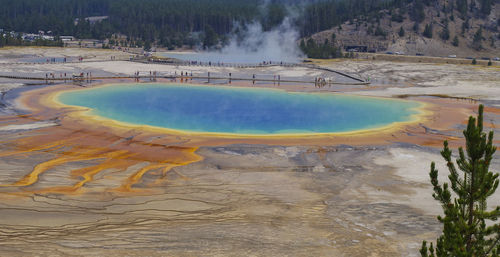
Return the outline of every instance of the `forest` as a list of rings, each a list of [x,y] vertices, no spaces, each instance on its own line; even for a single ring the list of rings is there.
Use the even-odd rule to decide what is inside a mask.
[[[154,44],[173,49],[177,47],[201,45],[205,47],[211,47],[225,41],[228,35],[241,25],[256,21],[260,22],[265,31],[278,26],[286,16],[292,17],[301,37],[306,37],[320,31],[332,28],[346,21],[359,17],[369,22],[376,22],[381,10],[398,8],[409,14],[413,21],[420,22],[425,16],[422,11],[424,5],[432,5],[435,0],[317,0],[311,1],[289,0],[143,0],[32,0],[0,0],[0,30],[35,33],[40,30],[53,32],[54,36],[69,35],[82,39],[111,39],[114,44],[137,46]],[[476,0],[455,0],[450,2],[465,16],[470,5],[475,4]],[[480,15],[488,15],[495,0],[477,0],[480,7]],[[107,16],[107,18],[95,23],[84,18],[94,16]],[[401,14],[396,13],[392,19],[402,19]],[[313,46],[303,49],[315,49],[320,46]],[[120,39],[115,35],[121,35]]]
[[[157,41],[162,45],[188,45],[196,33],[212,30],[218,35],[224,35],[230,32],[237,21],[244,24],[252,20],[261,19],[265,26],[271,26],[276,20],[260,18],[259,1],[229,0],[145,0],[141,1],[129,0],[0,0],[0,29],[7,31],[12,31],[36,33],[40,30],[51,31],[56,35],[71,35],[81,39],[86,38],[103,39],[110,38],[114,34],[121,34],[132,40]],[[109,18],[92,24],[84,18],[93,16],[108,16]],[[271,4],[270,9],[275,10],[278,4]]]

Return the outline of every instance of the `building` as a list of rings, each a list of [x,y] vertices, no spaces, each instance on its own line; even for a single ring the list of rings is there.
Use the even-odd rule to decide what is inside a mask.
[[[368,46],[362,45],[347,45],[344,47],[347,52],[368,52]]]
[[[87,17],[83,19],[88,22],[92,25],[98,22],[100,22],[109,18],[109,16],[90,16],[92,17]],[[78,25],[78,24],[80,20],[81,19],[77,18],[74,21],[74,25]]]
[[[23,34],[22,39],[25,41],[34,41],[38,39],[40,39],[40,35],[38,34],[33,34],[29,33],[31,34]]]
[[[42,34],[41,39],[50,41],[54,41],[55,39],[55,37],[53,36],[43,35]]]
[[[75,37],[71,36],[61,36],[59,37],[63,42],[74,41],[75,39]]]

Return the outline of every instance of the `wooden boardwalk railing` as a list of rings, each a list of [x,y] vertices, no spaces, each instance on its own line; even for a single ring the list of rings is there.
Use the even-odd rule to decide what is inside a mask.
[[[153,63],[170,65],[183,66],[192,66],[215,67],[223,67],[246,68],[261,68],[277,66],[280,67],[287,67],[291,68],[296,67],[301,67],[319,70],[335,73],[337,74],[362,83],[369,83],[361,78],[339,71],[324,67],[318,66],[313,64],[299,63],[273,62],[254,64],[233,63],[215,62],[208,62],[190,61],[186,61],[167,59],[161,59],[151,58],[147,60],[143,59],[141,62]]]
[[[265,82],[278,84],[283,83],[314,84],[319,86],[322,85],[368,85],[371,83],[360,80],[357,82],[338,82],[321,79],[316,79],[315,81],[311,81],[287,79],[280,79],[252,78],[247,78],[228,76],[211,76],[209,75],[205,76],[193,75],[195,76],[187,75],[150,75],[128,76],[91,76],[59,77],[42,77],[17,75],[0,75],[0,78],[23,80],[41,81],[47,84],[57,82],[91,82],[97,80],[129,79],[138,81],[143,80],[148,80],[153,81],[157,79],[169,79],[174,80],[178,79],[185,80],[207,80],[207,82],[218,80],[225,80],[229,82],[234,81],[251,81],[255,84],[257,82]]]

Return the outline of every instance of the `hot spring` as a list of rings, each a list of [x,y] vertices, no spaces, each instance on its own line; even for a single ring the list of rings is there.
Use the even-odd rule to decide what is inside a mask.
[[[145,125],[187,132],[270,135],[277,134],[300,134],[333,133],[371,129],[386,126],[394,123],[411,121],[419,112],[420,102],[323,93],[294,93],[276,89],[249,88],[222,86],[204,86],[180,84],[117,84],[94,88],[64,92],[58,96],[58,101],[66,105],[88,108],[91,114],[134,125]]]

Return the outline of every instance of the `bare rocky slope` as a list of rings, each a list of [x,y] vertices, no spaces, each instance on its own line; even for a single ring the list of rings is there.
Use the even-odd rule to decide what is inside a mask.
[[[493,3],[490,15],[481,15],[478,6],[470,8],[470,0],[467,15],[461,15],[456,8],[448,7],[443,8],[443,6],[450,6],[452,1],[446,1],[438,0],[434,5],[424,6],[425,19],[418,23],[418,30],[415,32],[415,21],[411,17],[413,5],[406,6],[406,10],[396,9],[379,11],[379,19],[370,19],[363,17],[358,17],[339,26],[311,35],[317,43],[323,43],[327,38],[332,44],[332,34],[336,34],[333,40],[337,46],[342,47],[356,45],[367,46],[369,51],[386,52],[400,52],[411,55],[420,54],[435,56],[444,56],[455,55],[459,57],[490,58],[500,57],[500,34],[499,30],[500,18],[500,2]],[[482,39],[479,46],[474,41],[474,34],[482,27]],[[427,24],[432,24],[432,38],[425,37],[423,32]],[[449,39],[445,40],[440,36],[448,23]],[[458,40],[458,46],[452,45],[455,35]],[[402,27],[405,35],[398,35]]]

